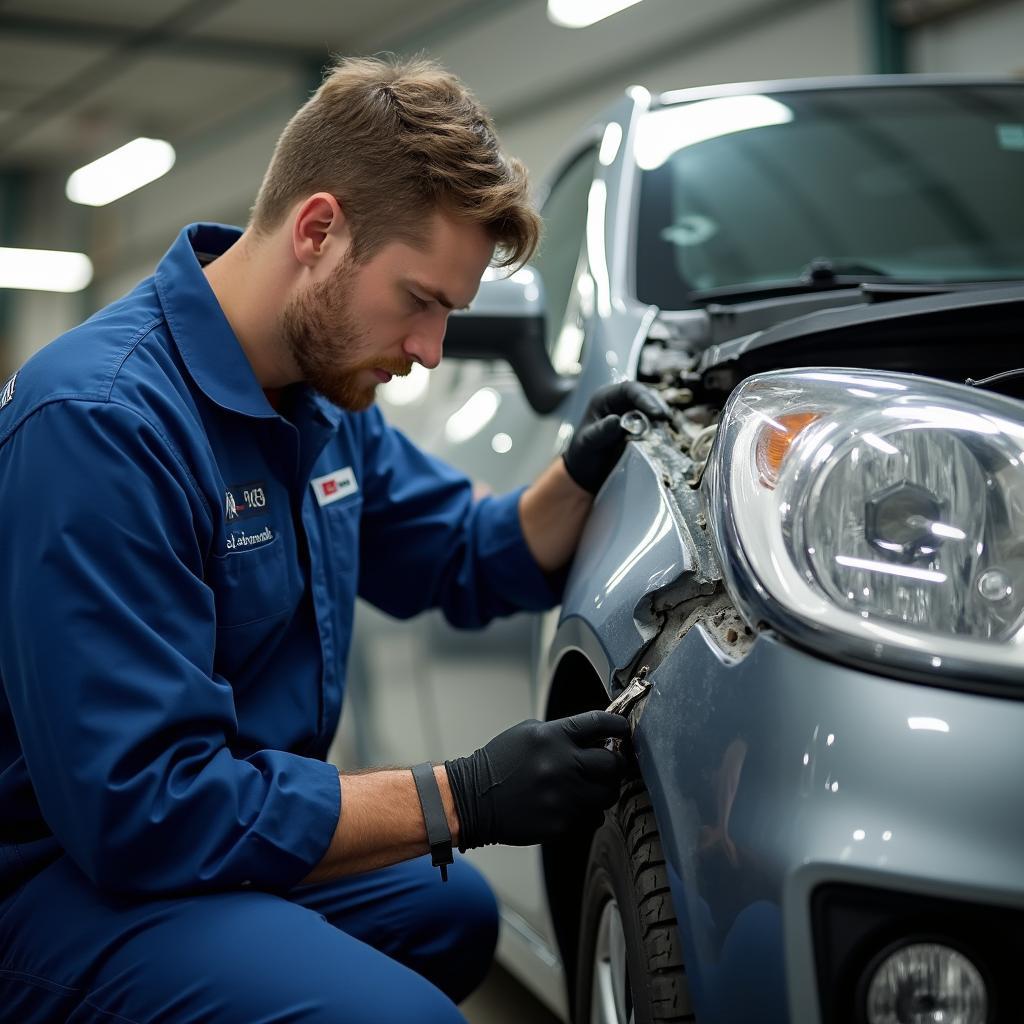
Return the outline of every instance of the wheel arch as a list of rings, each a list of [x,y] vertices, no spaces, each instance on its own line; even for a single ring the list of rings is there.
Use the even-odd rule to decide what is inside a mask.
[[[592,829],[576,831],[573,835],[542,847],[544,881],[551,918],[565,973],[570,1013],[574,1010],[578,933],[586,869],[592,841],[599,822]],[[599,671],[580,649],[569,649],[562,655],[552,676],[545,712],[546,720],[564,717],[608,706],[608,694]]]

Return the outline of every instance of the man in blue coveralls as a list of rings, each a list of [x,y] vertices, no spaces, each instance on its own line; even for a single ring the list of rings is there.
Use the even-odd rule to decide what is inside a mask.
[[[355,595],[401,618],[435,606],[461,627],[558,601],[550,581],[571,557],[592,499],[623,447],[617,414],[634,407],[661,416],[657,397],[632,383],[597,396],[564,456],[524,491],[474,502],[469,481],[388,427],[373,404],[375,386],[417,363],[437,366],[449,310],[469,304],[496,249],[502,265],[522,264],[534,250],[540,225],[526,198],[525,170],[501,152],[489,118],[457,80],[429,61],[340,63],[282,133],[246,231],[201,223],[184,229],[150,279],[37,354],[3,389],[0,403],[0,926],[0,1022],[448,1022],[462,1020],[454,1005],[480,981],[492,957],[497,925],[494,899],[478,874],[461,860],[444,886],[435,870],[454,845],[531,844],[555,837],[615,801],[623,763],[602,741],[626,733],[626,720],[603,712],[514,726],[475,753],[437,765],[342,775],[324,760],[339,716]]]

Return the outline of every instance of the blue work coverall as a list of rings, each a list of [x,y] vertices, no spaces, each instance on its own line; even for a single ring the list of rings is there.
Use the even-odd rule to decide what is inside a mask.
[[[473,502],[469,480],[416,448],[373,408],[349,414],[299,385],[285,419],[272,409],[202,272],[201,262],[224,252],[239,236],[237,229],[200,223],[184,229],[150,279],[32,357],[0,393],[0,1022],[85,1022],[458,1021],[456,1002],[481,978],[493,952],[497,920],[493,896],[471,866],[460,860],[445,887],[425,859],[323,885],[299,886],[327,849],[340,814],[337,770],[324,760],[339,718],[356,594],[399,618],[438,606],[455,625],[471,627],[516,610],[549,608],[557,598],[524,545],[514,494]]]

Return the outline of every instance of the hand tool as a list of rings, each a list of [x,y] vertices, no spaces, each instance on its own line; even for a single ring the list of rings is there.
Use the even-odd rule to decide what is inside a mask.
[[[647,680],[648,666],[643,666],[638,673],[607,707],[606,712],[617,714],[630,718],[631,712],[646,695],[652,687],[652,683]],[[605,746],[607,750],[620,751],[622,746],[622,740],[613,738],[606,741]]]

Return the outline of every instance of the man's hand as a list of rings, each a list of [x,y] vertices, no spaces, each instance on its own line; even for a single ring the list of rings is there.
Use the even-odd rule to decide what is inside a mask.
[[[630,733],[627,718],[602,711],[595,711],[544,723],[531,719],[508,729],[469,756],[445,762],[460,823],[459,848],[467,849],[495,843],[526,846],[554,839],[592,818],[596,812],[611,806],[617,799],[626,764],[621,754],[603,748],[603,741],[609,737],[624,738]]]
[[[603,748],[602,743],[608,737],[624,738],[629,732],[628,720],[620,715],[597,711],[546,723],[526,721],[507,730],[470,756],[435,766],[434,771],[453,841],[462,849],[500,842],[517,845],[530,845],[557,837],[615,802],[626,766],[622,755]],[[386,769],[366,773],[340,776],[341,814],[325,856],[302,882],[307,884],[384,867],[428,852],[426,827],[412,773],[405,769]]]
[[[651,420],[669,419],[670,411],[656,391],[635,381],[627,381],[604,387],[595,392],[569,446],[563,455],[564,463],[569,474],[576,483],[591,494],[596,494],[621,455],[627,437],[620,424],[619,416],[633,410],[641,411]]]

